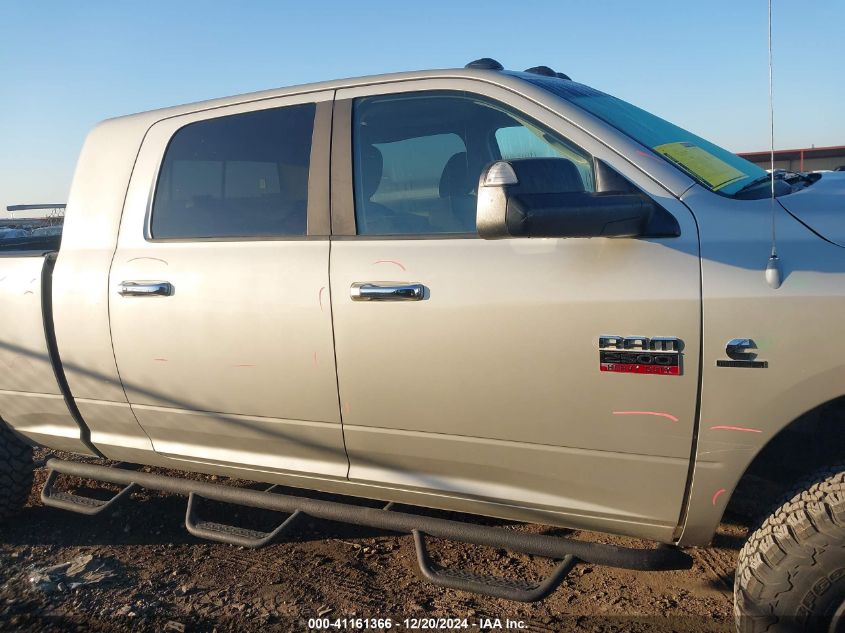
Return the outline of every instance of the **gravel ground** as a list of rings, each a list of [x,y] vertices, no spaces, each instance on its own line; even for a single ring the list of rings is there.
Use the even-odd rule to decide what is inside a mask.
[[[538,604],[522,604],[434,587],[419,576],[411,536],[308,519],[290,538],[257,551],[198,540],[184,530],[185,498],[142,490],[107,517],[86,517],[41,506],[37,493],[47,474],[40,467],[28,506],[14,523],[0,527],[0,630],[29,631],[307,631],[309,618],[391,618],[393,631],[415,630],[404,620],[433,618],[465,618],[469,630],[496,630],[497,618],[502,628],[541,631],[732,631],[731,592],[736,556],[747,531],[738,518],[722,523],[713,548],[691,550],[695,563],[689,571],[642,573],[579,564],[553,596]],[[537,578],[549,571],[553,562],[489,548],[473,547],[432,540],[432,557],[439,562],[489,574]],[[475,518],[479,522],[517,529],[634,547],[653,546],[635,539]],[[264,512],[229,508],[204,509],[207,518],[224,517],[229,522],[267,530],[275,518]],[[75,561],[77,569],[43,569]],[[344,630],[366,630],[350,622]],[[74,481],[76,490],[92,484]],[[246,485],[229,479],[228,484]]]

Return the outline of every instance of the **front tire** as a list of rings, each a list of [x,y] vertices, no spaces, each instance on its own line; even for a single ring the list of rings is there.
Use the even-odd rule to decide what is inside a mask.
[[[24,506],[29,496],[32,487],[33,471],[32,448],[20,440],[4,423],[0,420],[0,523],[4,522],[19,512]]]
[[[734,587],[734,611],[737,629],[741,633],[796,631],[821,631],[841,633],[845,630],[845,463],[835,468],[817,472],[798,485],[786,496],[788,500],[770,515],[750,537],[740,553]]]

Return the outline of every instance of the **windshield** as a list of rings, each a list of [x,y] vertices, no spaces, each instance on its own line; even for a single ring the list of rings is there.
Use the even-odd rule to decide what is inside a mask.
[[[724,195],[733,196],[751,182],[766,177],[766,171],[750,162],[671,123],[626,102],[581,84],[567,80],[523,73],[519,73],[520,77],[561,97],[618,129],[640,143],[650,148],[669,162],[677,166],[708,189]]]

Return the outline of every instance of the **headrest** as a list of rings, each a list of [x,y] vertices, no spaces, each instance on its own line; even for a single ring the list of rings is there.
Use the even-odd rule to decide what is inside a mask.
[[[475,183],[471,182],[467,162],[467,156],[466,152],[461,152],[453,155],[447,162],[442,173],[439,185],[439,194],[441,198],[449,197],[466,196],[473,190]]]
[[[382,178],[383,170],[383,157],[380,151],[374,145],[364,145],[361,150],[360,156],[361,184],[363,191],[364,198],[369,201],[378,189]]]

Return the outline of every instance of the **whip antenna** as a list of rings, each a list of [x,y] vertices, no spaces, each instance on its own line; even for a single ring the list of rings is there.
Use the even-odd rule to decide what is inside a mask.
[[[776,232],[776,207],[777,203],[775,193],[774,138],[773,74],[772,35],[772,0],[768,0],[768,62],[769,96],[770,149],[770,178],[771,185],[770,189],[771,221],[771,250],[765,273],[766,282],[774,289],[779,288],[782,282],[782,275],[781,264],[777,253]]]

